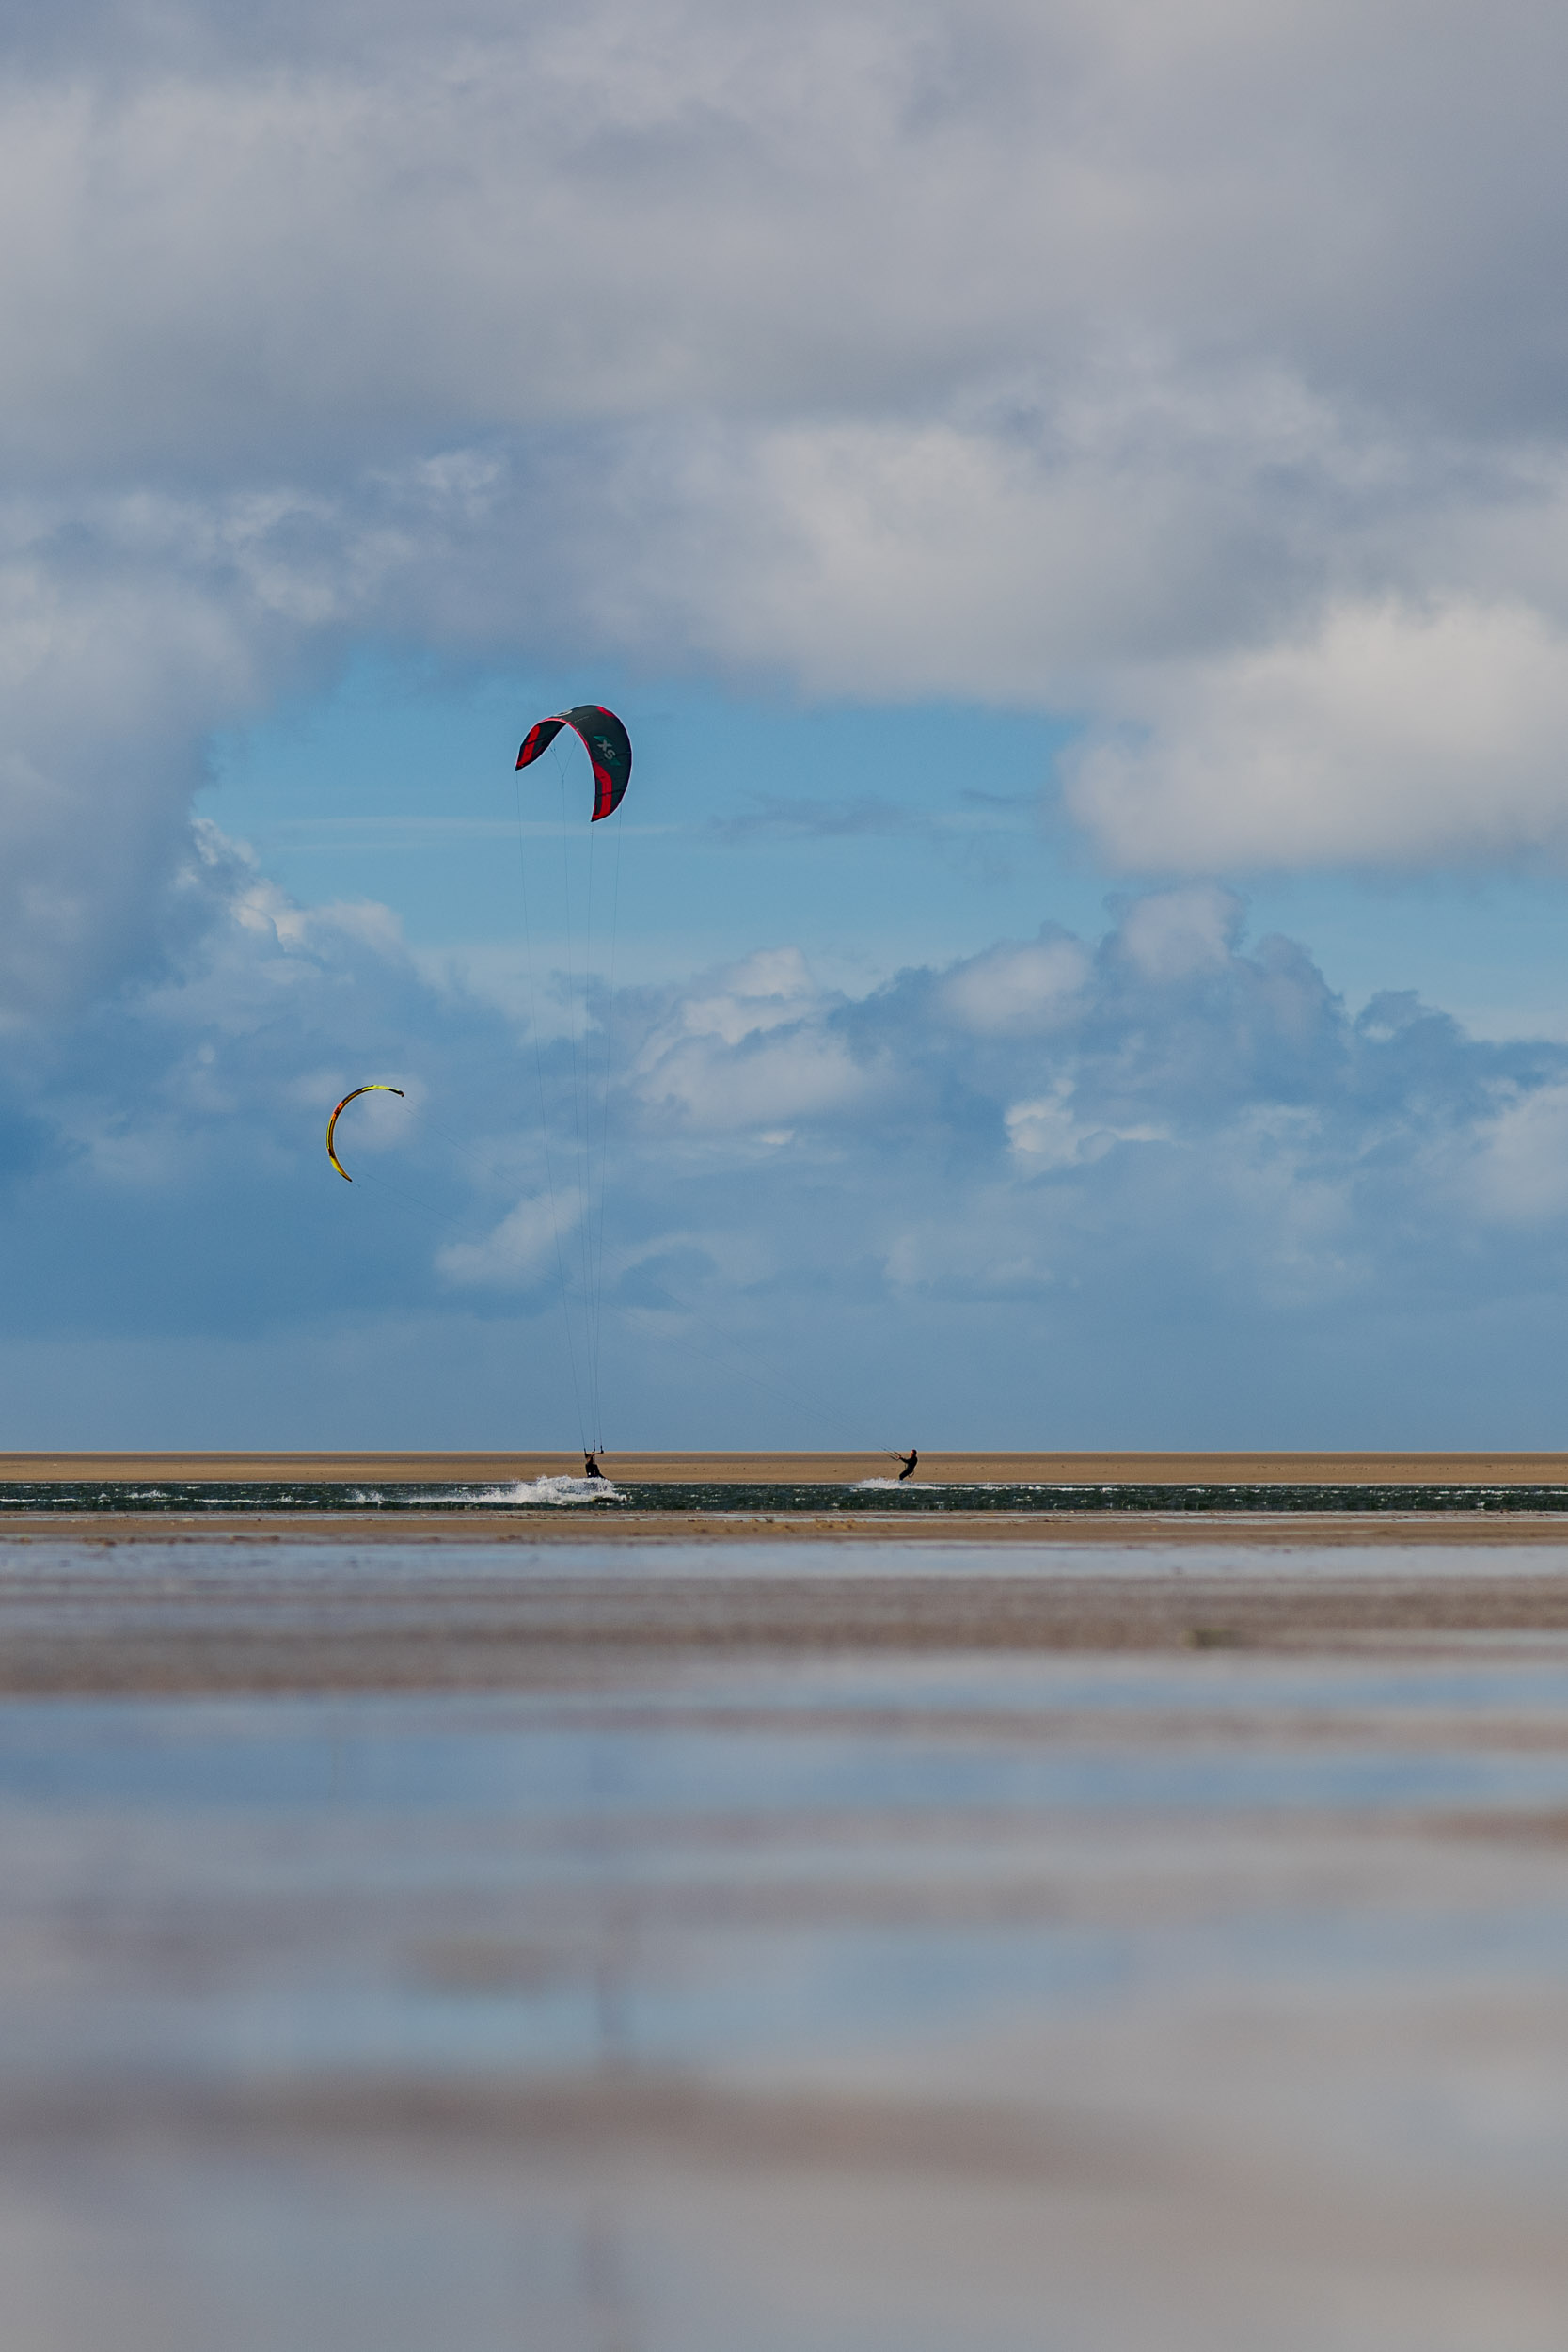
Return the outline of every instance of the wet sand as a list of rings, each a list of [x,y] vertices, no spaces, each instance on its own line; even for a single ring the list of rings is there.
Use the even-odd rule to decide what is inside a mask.
[[[173,1512],[8,1512],[0,1522],[0,1545],[66,1540],[89,1545],[174,1543],[262,1545],[299,1540],[326,1546],[420,1543],[461,1546],[651,1545],[798,1541],[850,1545],[950,1545],[955,1542],[1053,1548],[1101,1545],[1111,1549],[1217,1545],[1271,1554],[1307,1548],[1378,1545],[1551,1546],[1568,1544],[1568,1513],[1071,1513],[944,1512],[931,1517],[733,1509],[641,1513],[621,1507],[586,1505],[562,1508],[469,1509],[458,1515],[418,1512],[259,1510],[223,1516]]]
[[[1227,1525],[1116,1548],[1091,1521],[1086,1544],[1019,1532],[1008,1543],[981,1521],[976,1541],[845,1536],[744,1542],[705,1523],[693,1540],[610,1541],[583,1530],[487,1543],[481,1530],[436,1521],[427,1537],[376,1524],[361,1537],[308,1526],[291,1533],[130,1530],[74,1542],[46,1524],[34,1539],[0,1538],[0,1694],[539,1691],[598,1673],[602,1661],[750,1654],[800,1656],[1164,1652],[1201,1649],[1323,1654],[1568,1636],[1568,1544],[1560,1529],[1549,1542],[1456,1547],[1451,1530],[1430,1529],[1431,1543],[1391,1544],[1377,1521],[1362,1545],[1243,1541]]]
[[[217,1524],[200,1518],[47,1516],[0,1524],[0,1694],[538,1690],[575,1681],[604,1659],[760,1654],[1107,1653],[1203,1649],[1330,1654],[1476,1638],[1522,1642],[1568,1634],[1568,1527],[1549,1518],[948,1518],[908,1521],[675,1514],[637,1522],[593,1508],[471,1518],[272,1515]]]
[[[1568,2281],[1568,1532],[1560,1521],[1023,1521],[611,1526],[596,1509],[493,1519],[0,1522],[0,2337],[9,2352],[1557,2352]]]

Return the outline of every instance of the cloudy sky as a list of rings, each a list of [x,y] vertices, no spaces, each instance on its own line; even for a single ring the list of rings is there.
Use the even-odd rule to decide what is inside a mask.
[[[656,1444],[1556,1445],[1568,1438],[1568,374],[1566,19],[1516,0],[61,0],[9,11],[0,43],[0,1169],[6,1195],[0,1395],[12,1445]],[[581,766],[510,773],[527,723],[587,697],[624,710],[639,764],[623,817],[588,835]],[[331,1103],[372,1076],[406,1091],[355,1105],[351,1190],[321,1151]]]

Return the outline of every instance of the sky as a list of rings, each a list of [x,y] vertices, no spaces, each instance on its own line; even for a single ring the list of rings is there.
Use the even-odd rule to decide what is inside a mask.
[[[841,0],[781,11],[738,0],[321,1],[21,0],[0,37],[0,1401],[14,1447],[1553,1447],[1568,1442],[1568,330],[1559,294],[1568,180],[1558,119],[1568,21],[1518,2]],[[591,829],[586,765],[568,737],[521,779],[512,762],[531,720],[586,699],[624,714],[637,758],[623,811]],[[332,1104],[367,1079],[404,1088],[344,1113],[345,1187],[322,1150]]]

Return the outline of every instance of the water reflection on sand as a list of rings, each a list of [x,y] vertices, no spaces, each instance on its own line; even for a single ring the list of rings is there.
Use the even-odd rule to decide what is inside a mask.
[[[1287,1646],[1041,1646],[900,1637],[901,1581],[995,1579],[995,1550],[799,1546],[438,1549],[42,1545],[0,1558],[0,1644],[56,1661],[44,1695],[0,1698],[0,2332],[8,2352],[1556,2352],[1568,2285],[1568,1635],[1535,1616]],[[515,1688],[434,1688],[449,1594],[561,1579],[681,1592],[685,1635],[644,1646],[556,1616],[534,1672],[527,1614],[513,1629]],[[1009,1553],[1011,1578],[1300,1583],[1518,1577],[1520,1558],[1468,1551],[1126,1553]],[[373,1661],[387,1613],[431,1647],[432,1685],[342,1690],[232,1689],[232,1641],[277,1610],[296,1640],[355,1625]],[[875,1643],[742,1640],[723,1616],[722,1585],[846,1578],[882,1580]],[[163,1628],[142,1687],[97,1694],[91,1643],[120,1643],[132,1590]],[[1568,1575],[1568,1553],[1543,1546],[1528,1563],[1537,1589]]]

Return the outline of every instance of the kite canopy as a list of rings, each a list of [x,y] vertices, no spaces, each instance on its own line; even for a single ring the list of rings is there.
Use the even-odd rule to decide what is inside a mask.
[[[355,1089],[341,1101],[332,1113],[326,1131],[326,1147],[332,1165],[347,1183],[353,1181],[337,1158],[334,1148],[334,1133],[338,1118],[349,1103],[367,1091],[385,1091],[404,1097],[404,1089],[375,1082]]]
[[[591,822],[609,816],[620,805],[629,781],[632,759],[630,739],[623,722],[611,711],[600,706],[580,706],[540,721],[530,729],[519,750],[516,765],[518,771],[533,763],[548,747],[563,725],[570,725],[582,740],[592,762],[595,785],[595,797]]]

